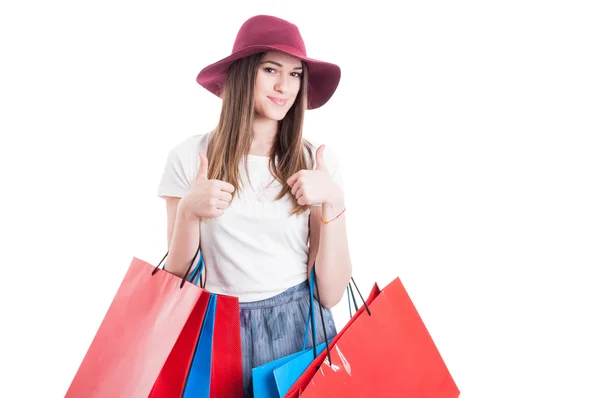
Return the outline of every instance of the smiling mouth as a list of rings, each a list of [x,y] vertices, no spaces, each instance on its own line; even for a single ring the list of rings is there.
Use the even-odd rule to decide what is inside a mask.
[[[268,96],[268,97],[271,101],[277,105],[282,106],[286,104],[288,100],[287,99],[272,97]]]

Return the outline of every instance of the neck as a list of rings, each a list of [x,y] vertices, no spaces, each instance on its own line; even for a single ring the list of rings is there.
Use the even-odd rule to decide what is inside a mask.
[[[253,145],[258,145],[262,147],[268,146],[269,149],[273,144],[276,138],[278,130],[278,121],[269,119],[255,115],[255,117],[252,125],[253,137]]]

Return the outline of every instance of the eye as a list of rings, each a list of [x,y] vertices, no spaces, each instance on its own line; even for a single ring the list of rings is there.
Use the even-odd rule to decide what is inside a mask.
[[[292,72],[292,74],[293,76],[298,78],[302,78],[302,73],[298,72]]]
[[[263,70],[266,72],[271,74],[276,72],[277,71],[273,68],[269,67],[265,67]]]

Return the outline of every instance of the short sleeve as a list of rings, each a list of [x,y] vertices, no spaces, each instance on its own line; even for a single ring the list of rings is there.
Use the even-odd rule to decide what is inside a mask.
[[[199,160],[198,153],[201,149],[199,145],[201,136],[193,136],[178,144],[170,150],[166,158],[162,175],[159,184],[157,194],[160,197],[183,197],[190,188],[199,164]]]

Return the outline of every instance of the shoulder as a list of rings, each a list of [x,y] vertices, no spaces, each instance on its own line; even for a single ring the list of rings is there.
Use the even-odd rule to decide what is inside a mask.
[[[158,195],[162,197],[182,197],[191,185],[199,166],[200,161],[198,153],[206,148],[208,134],[199,134],[186,137],[178,142],[169,150],[161,179],[159,184]]]
[[[189,182],[194,178],[194,174],[196,173],[200,163],[199,152],[206,152],[210,132],[203,134],[198,134],[189,136],[173,145],[168,152],[165,167],[165,177],[176,178]]]
[[[206,152],[209,133],[199,134],[186,137],[186,138],[175,143],[170,149],[167,156],[167,162],[174,165],[178,164],[186,170],[192,170],[199,165],[199,157],[198,152]]]
[[[172,147],[170,152],[175,154],[184,155],[194,154],[197,156],[197,152],[206,152],[208,144],[208,139],[209,133],[205,133],[203,134],[198,134],[190,136],[178,142]]]

